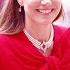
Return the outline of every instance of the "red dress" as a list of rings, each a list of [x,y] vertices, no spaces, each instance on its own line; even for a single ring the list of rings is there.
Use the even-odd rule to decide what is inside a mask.
[[[32,43],[31,43],[23,32],[17,33],[19,34],[11,35],[0,35],[0,70],[70,70],[70,66],[68,69],[68,63],[69,63],[67,59],[69,58],[64,58],[67,57],[69,56],[67,55],[64,57],[64,54],[64,53],[67,54],[69,54],[64,52],[66,51],[63,50],[67,48],[63,47],[60,47],[59,41],[62,36],[66,30],[66,29],[61,27],[55,26],[54,27],[54,32],[55,36],[54,39],[54,43],[52,52],[50,56],[46,57],[41,54],[36,47],[34,47]]]

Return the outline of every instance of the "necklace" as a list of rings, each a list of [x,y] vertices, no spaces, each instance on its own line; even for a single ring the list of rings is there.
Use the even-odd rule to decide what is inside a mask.
[[[41,42],[34,38],[24,29],[24,32],[27,37],[29,40],[30,41],[31,41],[33,45],[44,53],[46,53],[47,49],[51,47],[53,48],[53,43],[54,31],[53,27],[52,25],[51,34],[49,40],[47,42],[43,41]]]

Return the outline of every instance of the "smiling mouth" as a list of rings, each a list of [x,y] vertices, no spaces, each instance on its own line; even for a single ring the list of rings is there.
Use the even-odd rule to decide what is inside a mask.
[[[36,9],[37,11],[38,12],[42,14],[48,14],[52,12],[54,10],[52,9],[48,10],[42,9]]]

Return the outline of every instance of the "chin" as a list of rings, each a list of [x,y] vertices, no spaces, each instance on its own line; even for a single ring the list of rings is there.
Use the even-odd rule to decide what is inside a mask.
[[[37,22],[42,25],[47,25],[52,23],[48,21],[39,21],[41,22]]]
[[[49,19],[51,20],[43,19],[45,20],[42,19],[38,21],[40,24],[49,24],[53,22],[53,20]]]

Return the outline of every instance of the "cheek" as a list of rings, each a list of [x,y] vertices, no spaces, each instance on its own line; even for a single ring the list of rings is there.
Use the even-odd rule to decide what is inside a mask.
[[[61,8],[61,2],[58,0],[54,2],[54,8],[59,11]]]
[[[52,3],[53,4],[56,6],[59,5],[61,5],[61,0],[53,0]]]
[[[33,0],[25,0],[25,3],[29,5],[31,5],[35,3],[37,1]]]
[[[58,12],[60,12],[61,8],[61,4],[58,4],[57,7]]]
[[[32,8],[37,8],[39,5],[39,0],[25,0],[24,5],[29,7]]]

